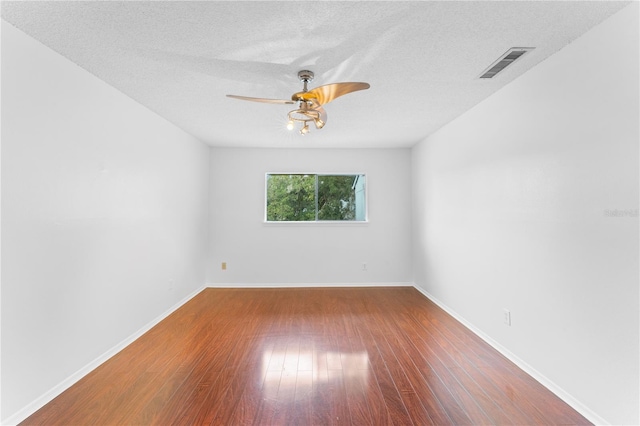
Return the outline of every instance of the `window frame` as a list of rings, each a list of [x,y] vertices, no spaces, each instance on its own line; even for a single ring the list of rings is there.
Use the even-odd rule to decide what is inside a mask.
[[[323,226],[361,226],[369,223],[369,177],[366,173],[356,172],[290,172],[266,172],[264,176],[264,183],[263,224],[270,226],[312,226],[316,225]],[[357,175],[364,176],[365,180],[364,188],[365,204],[364,220],[320,220],[296,221],[269,221],[267,218],[268,175],[301,175],[316,176],[315,192],[316,216],[317,218],[318,188],[318,176],[355,176]]]

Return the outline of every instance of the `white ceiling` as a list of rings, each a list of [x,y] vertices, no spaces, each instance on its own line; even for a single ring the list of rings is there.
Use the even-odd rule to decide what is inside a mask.
[[[291,1],[270,2],[206,1],[83,2],[79,1],[2,2],[2,18],[211,146],[248,147],[410,147],[592,28],[629,2],[560,1],[440,1],[387,2]],[[286,114],[294,106],[257,103],[227,98],[226,94],[285,99],[302,88],[296,72],[308,68],[317,74],[309,88],[336,82],[361,81],[370,83],[371,89],[342,96],[324,107],[328,114],[327,126],[304,137],[286,130]],[[479,74],[511,47],[536,47],[493,80],[479,79]]]

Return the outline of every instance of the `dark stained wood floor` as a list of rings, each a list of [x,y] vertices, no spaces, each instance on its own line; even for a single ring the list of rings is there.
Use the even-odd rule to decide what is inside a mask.
[[[23,422],[23,424],[66,425],[173,425],[320,425],[343,424],[363,425],[494,424],[591,424],[583,417],[410,286],[391,288],[207,289]]]

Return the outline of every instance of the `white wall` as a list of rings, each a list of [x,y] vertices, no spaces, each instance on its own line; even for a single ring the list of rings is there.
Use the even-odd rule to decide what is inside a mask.
[[[2,21],[2,330],[2,419],[7,420],[205,284],[209,148],[205,145],[10,25]]]
[[[639,424],[639,280],[638,209],[639,205],[638,2],[626,8],[415,147],[412,159],[413,180],[414,260],[416,283],[448,308],[547,379],[593,419],[618,424]],[[512,311],[512,327],[503,326],[503,307]],[[610,216],[617,209],[621,217]]]
[[[211,150],[210,207],[210,254],[208,260],[208,282],[215,285],[302,285],[327,284],[412,283],[411,263],[410,210],[410,151],[406,149],[391,150],[291,149],[215,149]],[[367,174],[369,224],[264,224],[265,176],[266,172],[353,173]],[[228,270],[221,271],[221,262],[227,262]],[[367,262],[367,271],[362,271],[362,262]]]

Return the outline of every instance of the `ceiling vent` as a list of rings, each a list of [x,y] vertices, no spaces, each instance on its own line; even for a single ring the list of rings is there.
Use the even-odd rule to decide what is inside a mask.
[[[510,49],[505,53],[497,60],[486,69],[478,78],[485,79],[489,79],[495,77],[498,73],[502,71],[508,66],[524,55],[535,48],[528,47],[530,48],[519,48],[515,47]]]

